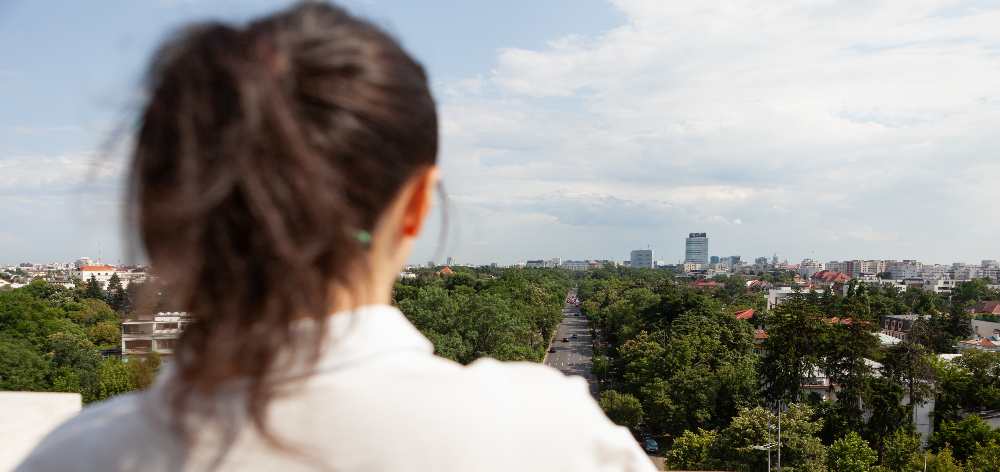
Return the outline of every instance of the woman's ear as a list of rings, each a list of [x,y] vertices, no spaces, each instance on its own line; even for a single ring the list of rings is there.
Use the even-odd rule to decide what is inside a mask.
[[[417,237],[420,232],[432,205],[435,187],[438,181],[439,175],[437,166],[430,166],[412,175],[411,179],[409,196],[405,205],[402,223],[402,234],[408,237]]]

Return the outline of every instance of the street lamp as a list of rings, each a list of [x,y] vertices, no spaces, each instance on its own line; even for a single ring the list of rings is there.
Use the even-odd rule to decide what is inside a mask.
[[[777,445],[773,442],[763,445],[759,445],[751,446],[752,449],[757,450],[767,450],[768,463],[767,470],[770,472],[771,470],[771,449]]]

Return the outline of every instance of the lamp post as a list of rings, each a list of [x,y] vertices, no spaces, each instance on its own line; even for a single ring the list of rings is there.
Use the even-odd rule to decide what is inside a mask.
[[[767,472],[771,472],[771,449],[776,446],[776,443],[767,443],[769,444],[751,446],[752,449],[759,450],[767,450],[767,461],[768,459]]]

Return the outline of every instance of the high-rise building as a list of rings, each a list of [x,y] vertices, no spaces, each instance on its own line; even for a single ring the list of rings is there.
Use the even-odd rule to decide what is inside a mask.
[[[635,268],[653,268],[653,251],[650,249],[631,250],[630,257],[631,262],[630,267]]]
[[[710,259],[710,264],[714,265],[720,263],[720,257],[718,256],[711,256]]]
[[[708,240],[707,233],[690,233],[686,240],[685,263],[694,263],[704,265],[708,265],[709,260],[708,251]]]

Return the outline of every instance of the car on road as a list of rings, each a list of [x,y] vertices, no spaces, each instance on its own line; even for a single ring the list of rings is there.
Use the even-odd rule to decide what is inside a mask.
[[[550,347],[548,350],[549,353],[554,353],[556,352],[556,348],[554,347]]]
[[[651,454],[656,453],[659,449],[658,444],[655,440],[650,438],[644,441],[644,449],[647,453]]]
[[[563,337],[562,340],[562,342],[569,342],[569,338]]]
[[[577,337],[576,333],[575,335],[574,333],[572,336],[571,334],[571,339],[576,339]]]

